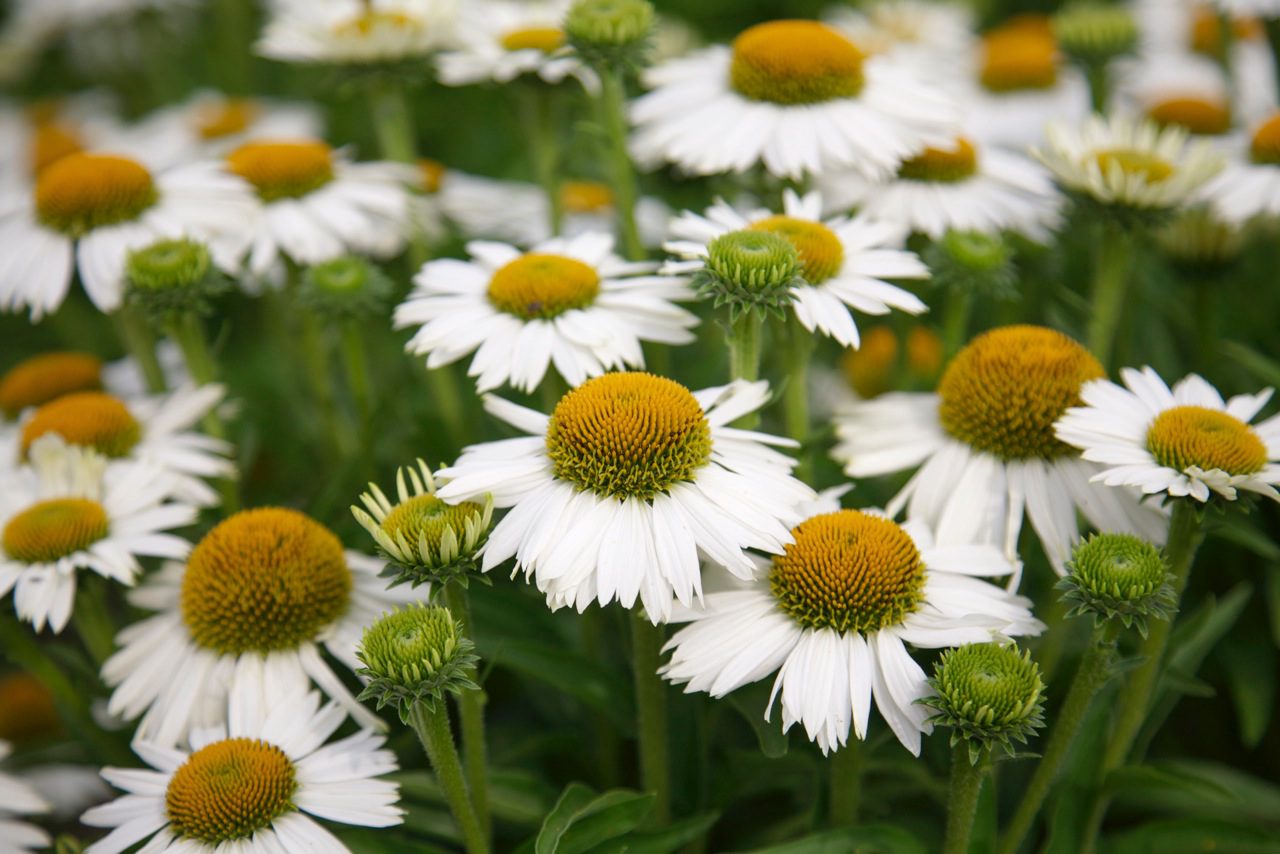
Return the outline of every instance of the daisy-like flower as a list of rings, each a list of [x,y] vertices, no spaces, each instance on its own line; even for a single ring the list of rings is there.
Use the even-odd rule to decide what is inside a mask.
[[[879,0],[856,8],[845,4],[834,7],[826,16],[826,21],[872,55],[883,55],[908,62],[935,66],[940,70],[963,59],[973,40],[973,14],[970,8],[955,2],[923,2],[919,0]]]
[[[33,356],[16,364],[0,377],[0,414],[12,421],[24,412],[71,393],[104,390],[120,398],[134,398],[146,395],[145,381],[135,361],[128,357],[107,364],[95,355],[78,351],[50,351]],[[157,347],[157,356],[165,375],[167,385],[174,388],[191,383],[180,348],[167,339]],[[10,458],[0,461],[0,467],[15,461]]]
[[[492,390],[507,382],[525,392],[537,389],[550,365],[572,386],[614,368],[644,366],[641,341],[681,344],[692,341],[696,317],[672,302],[694,298],[685,281],[652,274],[655,264],[625,261],[614,252],[614,237],[603,233],[589,233],[571,238],[558,238],[539,244],[526,253],[506,244],[472,241],[467,247],[471,261],[446,259],[427,263],[415,278],[415,291],[395,310],[395,327],[421,326],[405,347],[411,352],[428,356],[427,366],[434,369],[476,351],[467,373],[476,377],[478,391]]]
[[[0,772],[0,840],[3,840],[4,851],[14,853],[43,850],[51,844],[51,838],[44,830],[20,819],[25,816],[50,812],[50,804],[27,783],[9,774]],[[8,742],[0,740],[0,762],[9,756],[12,749]]]
[[[1247,139],[1247,150],[1229,160],[1223,171],[1204,188],[1202,196],[1223,218],[1236,225],[1256,216],[1280,216],[1280,111],[1275,113],[1257,125]]]
[[[151,769],[104,768],[101,776],[127,794],[110,803],[88,810],[81,819],[89,826],[113,829],[85,850],[94,854],[119,854],[148,839],[140,850],[256,854],[284,852],[345,852],[350,850],[317,820],[369,827],[389,827],[403,822],[397,783],[376,778],[398,770],[394,753],[383,748],[384,738],[366,729],[336,741],[329,741],[344,721],[343,709],[330,702],[322,706],[319,694],[268,684],[265,690],[233,695],[223,717],[227,723],[191,732],[189,751],[141,741],[133,748]],[[272,679],[269,667],[258,674],[260,682]]]
[[[911,293],[883,280],[888,279],[926,279],[930,272],[914,253],[902,249],[906,231],[898,225],[861,217],[822,219],[823,196],[813,192],[801,197],[788,189],[784,194],[783,214],[776,214],[764,209],[743,213],[720,201],[703,215],[686,212],[672,223],[670,231],[674,239],[663,248],[690,261],[670,262],[662,269],[676,274],[700,269],[709,254],[709,244],[722,235],[741,230],[761,231],[782,236],[794,245],[800,258],[804,283],[791,289],[796,317],[805,328],[834,338],[846,347],[858,347],[859,335],[851,309],[880,316],[895,308],[915,315],[927,311],[927,306]]]
[[[40,631],[46,625],[60,633],[71,616],[76,588],[76,570],[85,569],[130,586],[142,571],[137,557],[183,558],[191,547],[184,539],[164,532],[195,522],[196,508],[167,500],[173,489],[170,477],[154,464],[136,463],[113,465],[93,450],[69,446],[54,435],[39,439],[30,450],[30,465],[5,473],[5,488],[0,497],[0,596],[13,591],[16,614]]]
[[[447,85],[456,86],[487,82],[507,83],[524,75],[532,75],[549,84],[558,84],[571,75],[590,88],[598,86],[597,77],[568,49],[562,24],[570,3],[565,0],[546,2],[512,2],[492,0],[488,2],[468,4],[460,13],[455,38],[458,48],[444,52],[437,58],[440,80]]]
[[[179,163],[198,158],[220,158],[251,139],[295,139],[318,138],[323,134],[323,121],[318,109],[310,104],[261,98],[234,97],[210,90],[201,90],[182,103],[157,111],[140,122],[133,134],[156,158],[166,163]]]
[[[911,230],[938,239],[950,230],[989,233],[1013,231],[1035,238],[1047,237],[1048,228],[1056,219],[1059,198],[1044,168],[1022,156],[963,136],[947,146],[930,148],[900,165],[895,176],[887,182],[871,182],[856,173],[829,174],[818,179],[828,210],[856,209],[873,219],[907,225]]]
[[[1163,210],[1183,205],[1222,168],[1222,159],[1203,141],[1189,142],[1187,130],[1175,126],[1161,127],[1149,120],[1137,120],[1121,115],[1108,117],[1092,116],[1081,126],[1055,124],[1049,128],[1045,148],[1033,150],[1033,154],[1052,172],[1056,181],[1066,190],[1086,196],[1104,204],[1147,210]]]
[[[919,756],[922,733],[931,732],[930,710],[916,702],[929,694],[926,674],[908,653],[906,644],[921,648],[943,648],[1008,636],[1039,633],[1044,627],[1029,613],[1030,602],[982,579],[1011,576],[1016,566],[994,546],[967,544],[938,546],[923,523],[898,523],[872,512],[842,509],[831,491],[806,508],[805,519],[792,529],[793,541],[770,561],[760,560],[757,577],[722,591],[706,593],[704,608],[679,610],[675,619],[690,624],[673,635],[667,645],[672,657],[660,672],[670,681],[718,697],[777,672],[765,719],[769,721],[774,700],[781,694],[783,730],[799,722],[825,754],[847,744],[851,727],[859,740],[867,737],[872,698],[900,743]]]
[[[1227,500],[1235,500],[1240,489],[1280,500],[1280,415],[1250,424],[1272,396],[1271,388],[1256,394],[1237,395],[1226,401],[1213,386],[1196,374],[1188,375],[1170,388],[1149,366],[1139,370],[1125,368],[1121,373],[1125,387],[1101,379],[1084,385],[1081,396],[1084,405],[1068,409],[1056,425],[1057,438],[1081,450],[1084,459],[1101,464],[1102,470],[1092,478],[1111,486],[1136,487],[1146,494],[1176,497],[1190,496],[1203,503],[1215,494]]]
[[[1179,51],[1141,56],[1125,64],[1116,84],[1116,99],[1119,109],[1148,118],[1162,126],[1180,126],[1196,137],[1220,137],[1230,132],[1237,118],[1232,102],[1229,82],[1220,65],[1212,59],[1187,52]]]
[[[0,107],[0,184],[28,186],[42,170],[63,156],[103,147],[119,141],[123,132],[113,98],[100,91],[90,90],[51,103],[25,104],[5,104]]]
[[[250,183],[263,205],[263,219],[253,238],[248,261],[249,271],[258,278],[279,275],[282,255],[303,267],[318,264],[352,252],[387,258],[399,252],[405,244],[409,213],[409,194],[406,184],[412,180],[411,167],[385,162],[351,163],[345,154],[316,139],[250,141],[227,155],[228,169]]]
[[[38,174],[32,191],[0,202],[0,245],[6,247],[6,260],[0,264],[0,309],[12,311],[29,307],[33,321],[58,308],[67,294],[73,275],[77,274],[90,299],[103,312],[115,311],[122,301],[128,253],[162,239],[187,235],[206,240],[220,267],[234,270],[247,244],[248,234],[259,212],[249,186],[214,162],[192,164],[154,174],[138,160],[112,154],[73,153],[56,160]]]
[[[261,55],[285,62],[343,64],[379,64],[421,59],[452,40],[457,13],[457,0],[329,0],[319,3],[309,0],[277,0],[255,50]]]
[[[832,454],[852,477],[876,476],[920,466],[918,471],[887,507],[894,516],[905,506],[908,518],[928,524],[940,543],[949,545],[976,542],[999,544],[1013,558],[1025,515],[1029,519],[1052,565],[1060,574],[1079,533],[1077,510],[1098,530],[1136,534],[1155,542],[1164,541],[1164,517],[1140,504],[1135,493],[1105,488],[1090,481],[1100,467],[1080,459],[1077,451],[1056,437],[1053,424],[1070,407],[1079,404],[1084,383],[1106,376],[1101,364],[1076,341],[1055,331],[1037,326],[1008,326],[978,336],[950,361],[934,393],[890,393],[849,406],[836,415],[837,445]]]
[[[235,477],[236,467],[228,458],[231,444],[191,429],[222,400],[226,390],[220,385],[186,386],[169,394],[127,400],[105,392],[79,391],[61,396],[32,410],[20,423],[0,435],[0,465],[19,463],[43,435],[59,435],[67,444],[89,448],[110,459],[143,461],[159,467],[171,475],[173,493],[183,501],[203,507],[216,506],[221,498],[204,480]]]
[[[792,179],[833,169],[858,169],[871,178],[888,177],[900,162],[939,140],[957,119],[948,100],[913,78],[906,68],[885,58],[870,56],[835,29],[815,21],[781,20],[755,25],[739,35],[730,47],[714,46],[648,70],[645,80],[655,90],[633,103],[631,117],[636,126],[631,149],[641,162],[670,162],[694,174],[744,172],[760,162],[771,174]]]
[[[164,745],[174,745],[193,728],[223,723],[227,698],[245,690],[289,691],[312,681],[363,726],[378,728],[383,724],[354,697],[320,653],[322,647],[352,671],[360,665],[354,654],[362,629],[393,604],[405,601],[404,595],[387,591],[378,576],[383,562],[354,552],[345,552],[335,534],[303,514],[283,508],[260,508],[237,513],[216,526],[195,546],[185,564],[170,563],[130,595],[134,605],[159,613],[125,629],[118,636],[119,651],[102,666],[103,681],[115,688],[109,703],[110,712],[130,720],[144,714],[137,737]]]
[[[591,380],[566,393],[549,416],[491,396],[484,398],[487,411],[530,435],[468,447],[454,465],[442,470],[439,497],[447,502],[480,501],[489,493],[499,508],[512,508],[494,528],[483,556],[482,571],[489,571],[514,555],[517,569],[536,581],[551,607],[573,606],[582,612],[593,600],[603,605],[616,600],[629,609],[639,600],[654,624],[670,616],[673,596],[686,606],[702,594],[699,553],[740,577],[749,578],[756,569],[744,549],[778,552],[791,539],[787,528],[798,520],[796,507],[813,493],[789,474],[795,461],[765,446],[796,444],[788,440],[726,426],[767,402],[768,384],[740,382],[692,393],[677,382],[645,373],[611,373]]]

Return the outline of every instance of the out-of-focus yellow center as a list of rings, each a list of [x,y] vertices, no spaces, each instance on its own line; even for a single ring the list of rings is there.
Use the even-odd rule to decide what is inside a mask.
[[[35,207],[38,218],[46,226],[69,236],[77,237],[93,229],[136,219],[156,202],[158,195],[150,172],[138,162],[128,158],[102,154],[70,153],[52,162],[39,173],[35,188]]]
[[[1171,163],[1148,152],[1134,149],[1115,148],[1102,150],[1095,154],[1095,159],[1104,176],[1108,175],[1117,169],[1126,176],[1138,177],[1150,184],[1160,183],[1173,175],[1174,167]]]
[[[419,29],[424,25],[418,18],[399,12],[378,11],[367,7],[361,14],[340,22],[334,26],[334,32],[338,37],[365,39],[380,33]]]
[[[560,194],[561,201],[566,212],[584,214],[599,214],[611,211],[614,204],[613,192],[609,186],[598,182],[576,181],[566,181],[561,185]]]
[[[847,349],[841,357],[841,367],[849,384],[861,398],[870,399],[889,391],[898,357],[898,340],[892,329],[887,326],[877,326],[866,331],[861,337],[860,346],[856,349]]]
[[[989,32],[982,40],[980,80],[985,89],[995,92],[1048,89],[1058,83],[1059,53],[1057,43],[1047,25],[1042,27],[1029,22],[1024,24],[1012,24]]]
[[[1194,9],[1192,24],[1190,30],[1190,47],[1195,52],[1216,59],[1221,58],[1224,48],[1221,21],[1217,9],[1209,4]],[[1260,19],[1253,17],[1233,17],[1231,24],[1233,38],[1240,41],[1251,41],[1265,37],[1265,27]]]
[[[844,262],[844,249],[839,237],[823,223],[781,215],[774,215],[751,224],[748,230],[772,233],[785,238],[795,247],[800,259],[804,278],[811,284],[820,284],[840,272]]]
[[[1251,141],[1251,158],[1255,163],[1280,165],[1280,113],[1276,113],[1254,131]]]
[[[736,91],[749,99],[784,104],[808,104],[855,96],[861,92],[864,81],[863,69],[864,53],[848,39],[833,29],[816,21],[798,20],[781,20],[759,24],[744,31],[733,42],[730,81]]]
[[[31,141],[30,150],[31,174],[38,176],[49,166],[67,156],[73,154],[81,153],[84,149],[83,141],[73,128],[54,122],[37,125]]]
[[[216,140],[245,132],[261,115],[261,107],[255,102],[249,99],[227,99],[219,102],[202,106],[194,113],[193,120],[196,131],[201,138],[207,140]]]
[[[212,743],[196,751],[172,774],[165,793],[165,811],[171,832],[180,839],[195,840],[211,847],[248,838],[270,826],[274,819],[295,808],[292,799],[297,787],[295,767],[286,754],[276,746],[257,739],[233,738]]]
[[[1198,97],[1189,96],[1165,99],[1151,106],[1148,111],[1148,117],[1160,125],[1173,125],[1182,127],[1191,133],[1201,135],[1219,135],[1227,132],[1231,126],[1231,112],[1228,104],[1222,101]]]
[[[30,673],[16,672],[0,678],[0,739],[18,744],[61,735],[63,729],[52,694],[42,681]]]
[[[28,407],[39,406],[70,393],[101,389],[102,361],[95,356],[77,352],[53,352],[39,355],[27,359],[10,369],[0,380],[0,411],[10,419]]]
[[[599,292],[601,278],[592,267],[574,258],[547,253],[528,253],[508,263],[494,273],[488,287],[488,299],[498,309],[526,320],[552,318],[572,309],[583,308],[593,303]]]
[[[1266,446],[1250,426],[1223,411],[1196,406],[1178,406],[1160,413],[1148,429],[1146,445],[1158,463],[1181,472],[1194,465],[1205,471],[1220,470],[1231,475],[1247,475],[1260,471],[1268,461]]]
[[[39,502],[13,516],[3,530],[3,549],[10,559],[30,564],[51,563],[85,549],[106,536],[109,531],[109,521],[105,509],[98,502],[81,498],[59,498]]]
[[[948,148],[926,147],[923,152],[903,162],[899,168],[898,175],[902,179],[933,183],[951,183],[961,181],[974,175],[977,170],[977,156],[975,148],[969,140],[963,137],[956,137],[954,147]]]
[[[328,184],[334,177],[333,155],[331,147],[321,141],[306,140],[302,141],[262,141],[246,143],[227,156],[228,169],[254,186],[260,198],[268,202],[289,198],[298,198],[309,194]]]
[[[557,27],[532,27],[511,31],[502,36],[501,44],[507,51],[534,49],[550,54],[565,45],[565,32]]]
[[[439,161],[428,158],[420,158],[417,163],[421,189],[423,193],[432,194],[439,193],[446,170],[445,166]]]
[[[37,439],[49,433],[60,435],[68,444],[92,448],[107,457],[122,457],[129,453],[141,439],[143,429],[122,400],[102,392],[89,391],[68,394],[40,406],[22,429],[22,449],[24,454]]]

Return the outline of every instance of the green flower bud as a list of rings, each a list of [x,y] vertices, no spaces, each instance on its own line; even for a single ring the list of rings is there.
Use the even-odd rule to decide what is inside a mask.
[[[644,0],[578,0],[569,10],[564,22],[564,29],[569,42],[589,65],[612,68],[633,69],[641,65],[655,24],[655,12],[652,4]]]
[[[971,292],[1008,300],[1016,296],[1017,269],[1013,261],[1014,249],[1000,233],[951,230],[925,250],[924,259],[931,272],[933,284],[942,290]]]
[[[1160,552],[1154,545],[1127,534],[1110,533],[1094,535],[1076,545],[1068,565],[1068,574],[1058,584],[1070,609],[1067,615],[1093,614],[1096,625],[1107,619],[1119,619],[1126,628],[1134,625],[1145,638],[1148,618],[1169,619],[1176,608],[1176,598],[1169,583],[1172,577]]]
[[[967,645],[944,652],[934,667],[934,676],[928,681],[935,694],[919,702],[936,710],[930,722],[952,728],[951,744],[955,747],[962,739],[968,743],[970,761],[975,765],[985,749],[998,746],[1008,753],[1013,754],[1013,742],[1023,743],[1043,725],[1043,685],[1038,666],[1026,651],[1021,651],[1013,644],[986,643]]]
[[[1178,212],[1172,220],[1153,232],[1154,239],[1161,252],[1177,266],[1201,276],[1225,272],[1238,260],[1245,242],[1245,232],[1239,227],[1220,220],[1206,207],[1197,207]]]
[[[1138,27],[1130,11],[1121,6],[1086,1],[1070,4],[1055,14],[1051,20],[1053,32],[1066,54],[1087,65],[1099,65],[1119,56],[1132,52],[1137,43]]]
[[[397,708],[402,722],[406,723],[415,704],[421,702],[432,712],[446,694],[477,688],[472,678],[478,660],[472,642],[463,635],[461,625],[446,607],[417,603],[402,609],[383,614],[374,624],[366,629],[355,656],[365,665],[356,672],[370,681],[358,698],[362,701],[375,700],[379,710],[388,705]]]
[[[175,315],[189,313],[205,315],[211,313],[213,299],[230,288],[230,282],[214,267],[209,249],[205,244],[186,238],[161,240],[129,254],[126,267],[126,299],[156,321],[162,323]]]
[[[381,575],[392,579],[391,586],[409,582],[415,587],[430,582],[442,584],[454,580],[466,585],[478,568],[479,552],[487,540],[493,512],[492,496],[486,496],[484,503],[466,502],[450,505],[436,497],[436,482],[426,463],[419,458],[417,468],[403,467],[397,471],[396,489],[397,501],[393,504],[376,484],[369,483],[369,491],[359,496],[366,509],[351,506],[352,515],[374,539],[379,550],[390,562]]]
[[[801,259],[794,243],[783,236],[768,231],[740,230],[719,236],[710,243],[704,269],[694,276],[693,285],[703,297],[712,297],[716,306],[728,304],[732,321],[746,311],[756,310],[765,313],[773,311],[782,316],[782,310],[792,301],[791,288],[803,284]]]
[[[383,315],[393,292],[393,283],[375,264],[356,256],[344,256],[306,269],[301,279],[298,295],[303,304],[319,314],[337,319],[347,319],[355,317],[373,317]]]

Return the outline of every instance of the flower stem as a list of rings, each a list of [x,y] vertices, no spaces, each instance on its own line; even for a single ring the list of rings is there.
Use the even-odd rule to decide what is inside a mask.
[[[133,309],[128,306],[121,306],[112,316],[117,333],[127,351],[140,368],[149,393],[163,393],[167,387],[164,374],[156,354],[154,337],[141,316]]]
[[[761,352],[762,320],[758,313],[752,309],[741,314],[731,325],[727,334],[727,341],[729,349],[731,379],[741,379],[753,382],[759,378]],[[744,416],[736,422],[734,426],[749,429],[759,426],[759,415],[757,411]]]
[[[424,703],[415,703],[410,715],[410,723],[422,743],[450,809],[461,831],[468,854],[487,854],[489,846],[472,806],[462,768],[453,739],[446,706],[442,703],[433,711],[428,709]]]
[[[355,447],[355,439],[347,423],[341,416],[337,407],[329,364],[329,353],[324,341],[319,319],[309,312],[303,312],[301,331],[301,344],[312,391],[334,448],[344,454]]]
[[[1096,113],[1105,114],[1109,86],[1106,60],[1084,63],[1084,69],[1089,87],[1092,109]]]
[[[945,358],[949,359],[957,353],[967,341],[969,325],[973,306],[973,293],[971,288],[954,288],[948,295],[943,317],[942,338]]]
[[[518,94],[523,103],[526,120],[524,124],[529,133],[530,152],[535,176],[545,195],[547,204],[549,233],[554,236],[559,235],[563,229],[564,208],[559,176],[560,150],[558,130],[559,126],[556,120],[556,94],[552,86],[533,80]]]
[[[1031,828],[1056,778],[1093,699],[1110,678],[1116,655],[1115,632],[1113,622],[1093,630],[1092,642],[1080,663],[1053,727],[1049,740],[1000,843],[999,854],[1015,854]]]
[[[829,791],[829,823],[834,826],[853,826],[857,824],[862,790],[862,777],[864,765],[863,746],[856,737],[851,737],[846,745],[838,749],[829,761],[830,786]]]
[[[218,382],[219,372],[216,360],[213,356],[200,318],[195,312],[186,312],[168,324],[167,333],[179,346],[189,373],[198,384],[203,385]],[[234,479],[225,477],[219,481],[219,488],[222,498],[222,511],[228,514],[237,512],[240,506],[238,487]],[[229,438],[229,431],[214,407],[203,418],[203,429],[212,437],[225,440]]]
[[[342,325],[340,333],[342,351],[351,391],[359,416],[362,429],[367,430],[371,422],[372,414],[372,394],[369,381],[369,374],[362,331],[358,322],[354,320],[347,320]]]
[[[1142,662],[1129,674],[1116,699],[1117,717],[1102,757],[1098,780],[1100,785],[1109,774],[1125,762],[1146,719],[1165,661],[1165,654],[1173,625],[1172,619],[1151,621],[1147,635],[1138,646],[1138,656]],[[1176,603],[1180,600],[1187,583],[1195,555],[1204,537],[1202,513],[1193,498],[1174,498],[1167,544],[1164,551]],[[1086,827],[1086,840],[1091,840],[1090,849],[1094,851],[1109,800],[1098,796]]]
[[[943,854],[968,854],[969,843],[976,814],[979,795],[988,769],[989,748],[984,747],[976,763],[970,763],[968,743],[962,740],[953,747],[948,803],[948,814]]]
[[[662,628],[649,622],[643,609],[631,612],[631,627],[634,680],[637,709],[642,788],[656,795],[651,816],[657,826],[665,825],[670,820],[670,780],[667,708],[664,682],[657,673],[663,639]]]
[[[787,322],[786,381],[783,404],[786,432],[789,437],[800,443],[798,462],[795,472],[796,477],[803,481],[809,481],[813,466],[813,449],[807,446],[810,435],[810,426],[808,391],[808,370],[814,347],[813,336],[793,317]]]
[[[369,89],[369,98],[374,130],[382,156],[388,160],[409,164],[415,163],[417,159],[417,138],[411,108],[403,86],[383,80],[371,82]],[[415,271],[425,263],[429,254],[423,236],[415,230],[408,247],[408,257],[411,271]]]
[[[1097,249],[1091,311],[1087,334],[1089,349],[1105,369],[1110,366],[1116,333],[1126,296],[1128,275],[1130,271],[1128,233],[1113,224],[1103,223]]]
[[[94,572],[80,573],[80,582],[76,593],[73,614],[73,623],[91,659],[98,668],[108,659],[114,650],[115,629],[107,607],[109,590],[105,579]]]
[[[637,194],[635,173],[627,149],[627,129],[625,86],[621,72],[610,68],[598,68],[601,79],[600,106],[610,149],[610,163],[616,207],[623,251],[628,260],[641,260],[646,254],[639,235],[635,214]]]
[[[465,770],[477,820],[486,840],[491,836],[491,826],[484,716],[484,707],[487,697],[482,689],[463,690],[457,697]],[[474,633],[467,592],[461,585],[455,582],[446,583],[444,591],[448,610],[462,623],[464,634],[474,641]]]

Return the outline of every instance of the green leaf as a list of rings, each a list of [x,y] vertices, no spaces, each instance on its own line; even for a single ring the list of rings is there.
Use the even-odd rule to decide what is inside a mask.
[[[1229,340],[1222,340],[1220,344],[1222,354],[1235,361],[1246,371],[1262,382],[1274,387],[1280,385],[1280,363],[1275,360],[1240,342]]]
[[[1235,854],[1274,854],[1280,844],[1280,836],[1258,827],[1203,819],[1179,819],[1153,823],[1104,839],[1101,846],[1102,854],[1196,854],[1212,851],[1231,852]]]
[[[1199,774],[1193,770],[1166,763],[1119,767],[1108,775],[1103,788],[1110,795],[1115,796],[1131,789],[1139,789],[1153,793],[1170,793],[1179,800],[1187,795],[1204,799],[1214,799],[1231,798],[1231,793],[1216,782]]]
[[[1269,534],[1263,531],[1252,521],[1253,517],[1242,514],[1228,514],[1218,520],[1213,532],[1216,536],[1240,546],[1271,563],[1280,562],[1280,547]]]
[[[1277,657],[1275,649],[1260,638],[1256,630],[1243,635],[1233,634],[1222,643],[1221,656],[1214,658],[1221,662],[1236,710],[1241,742],[1247,748],[1255,748],[1266,733],[1271,723],[1275,706]]]
[[[495,818],[509,824],[532,827],[538,826],[553,804],[554,790],[533,775],[519,770],[491,770],[489,778],[490,809]],[[433,774],[423,772],[402,772],[388,777],[401,785],[402,799],[408,802],[444,804],[445,798]]]
[[[731,693],[726,698],[730,704],[751,726],[757,738],[761,752],[770,759],[776,759],[786,755],[789,747],[787,734],[783,732],[781,724],[775,716],[772,721],[764,721],[764,715],[768,704],[772,686],[767,680],[746,686]]]
[[[859,827],[819,833],[788,843],[751,850],[748,854],[926,854],[927,848],[920,840],[906,830],[895,826],[871,824]]]
[[[544,683],[575,698],[604,715],[625,735],[634,730],[632,691],[631,682],[615,667],[608,666],[566,646],[523,640],[507,639],[500,641],[477,644],[481,657],[487,662]]]
[[[568,785],[544,822],[534,844],[534,854],[582,854],[605,842],[623,835],[637,827],[650,811],[656,795],[618,789],[597,796],[592,788],[577,782]]]
[[[1222,764],[1199,760],[1183,759],[1149,763],[1117,769],[1106,782],[1118,804],[1179,815],[1248,822],[1280,828],[1280,786]]]
[[[1234,587],[1219,600],[1211,597],[1175,627],[1170,643],[1169,670],[1188,675],[1194,675],[1211,650],[1232,628],[1247,604],[1252,591],[1252,584],[1242,583]]]
[[[705,813],[673,824],[661,830],[632,832],[591,849],[590,854],[670,854],[695,841],[704,836],[719,818],[719,813]]]
[[[1280,567],[1272,566],[1264,573],[1264,593],[1267,606],[1273,644],[1280,649]]]

